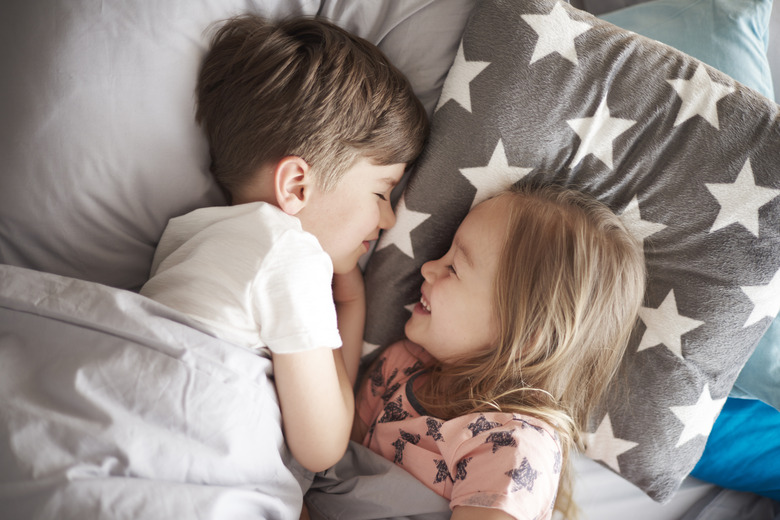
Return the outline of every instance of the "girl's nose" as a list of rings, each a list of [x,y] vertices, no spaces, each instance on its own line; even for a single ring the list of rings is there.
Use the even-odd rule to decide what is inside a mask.
[[[391,205],[389,201],[380,205],[380,214],[379,227],[382,229],[389,229],[393,227],[396,222],[396,216]]]
[[[421,273],[423,277],[426,281],[431,282],[435,279],[436,273],[436,260],[432,260],[424,263],[421,267]]]

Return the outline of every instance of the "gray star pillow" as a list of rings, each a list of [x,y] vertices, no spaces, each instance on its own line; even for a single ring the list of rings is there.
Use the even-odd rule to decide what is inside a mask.
[[[616,27],[560,2],[549,0],[496,0],[479,2],[469,22],[434,115],[431,140],[397,208],[398,224],[383,236],[367,266],[368,322],[366,336],[367,352],[401,337],[411,304],[419,299],[421,263],[444,254],[460,221],[473,205],[517,181],[553,181],[589,192],[618,212],[633,232],[644,241],[649,280],[644,307],[618,378],[587,433],[587,455],[614,470],[658,501],[668,501],[700,457],[711,428],[739,372],[780,307],[780,118],[776,104],[686,54]]]

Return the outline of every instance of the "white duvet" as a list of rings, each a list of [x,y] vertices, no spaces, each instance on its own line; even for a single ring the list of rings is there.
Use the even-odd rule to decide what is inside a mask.
[[[269,360],[193,329],[183,316],[137,294],[88,282],[2,265],[0,269],[0,519],[99,519],[248,518],[297,519],[306,480],[284,446]]]

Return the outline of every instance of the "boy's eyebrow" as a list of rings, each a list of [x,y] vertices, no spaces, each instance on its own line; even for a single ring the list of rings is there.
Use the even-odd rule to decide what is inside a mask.
[[[385,184],[389,187],[391,188],[395,187],[398,183],[398,180],[395,179],[391,177],[385,177],[379,180],[383,183]]]

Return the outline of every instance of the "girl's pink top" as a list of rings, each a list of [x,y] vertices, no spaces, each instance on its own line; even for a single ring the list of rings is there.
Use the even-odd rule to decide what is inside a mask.
[[[394,344],[382,353],[363,384],[357,405],[359,417],[370,427],[363,444],[406,470],[435,492],[451,501],[449,506],[476,506],[500,509],[518,519],[551,519],[561,469],[561,450],[557,435],[548,424],[530,416],[499,412],[470,414],[446,421],[428,415],[414,397],[414,390],[426,375],[424,366],[431,361],[430,355],[417,345],[407,341]]]

